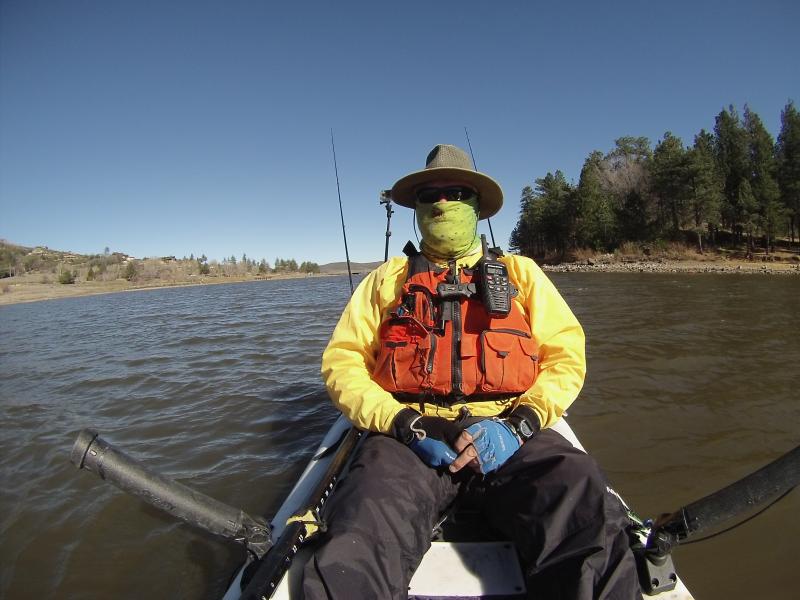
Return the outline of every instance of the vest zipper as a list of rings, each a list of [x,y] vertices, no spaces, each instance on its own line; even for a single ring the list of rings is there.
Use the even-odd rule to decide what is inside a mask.
[[[461,305],[460,301],[452,300],[452,319],[451,324],[452,330],[451,365],[451,394],[457,397],[463,396],[463,391],[462,387],[463,379],[460,351],[461,347],[462,330],[461,321]],[[460,278],[456,262],[454,260],[450,265],[450,274],[452,283],[460,283]]]
[[[453,300],[453,318],[452,325],[453,329],[452,342],[452,392],[457,395],[462,395],[462,372],[460,351],[461,347],[461,306],[460,302]]]
[[[430,349],[426,367],[427,373],[430,375],[433,371],[435,352],[436,354],[437,337],[434,331],[429,331],[430,345]]]

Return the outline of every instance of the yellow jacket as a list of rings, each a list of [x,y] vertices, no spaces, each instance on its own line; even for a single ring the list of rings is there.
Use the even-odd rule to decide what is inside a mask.
[[[552,283],[533,260],[511,254],[500,259],[507,266],[510,279],[520,291],[514,302],[518,302],[532,326],[531,333],[538,344],[540,373],[532,387],[516,399],[467,403],[447,407],[425,404],[425,414],[456,418],[461,406],[466,406],[473,416],[495,416],[509,411],[519,404],[525,404],[537,412],[543,428],[553,424],[576,398],[582,387],[585,375],[585,338],[580,324]],[[368,275],[358,286],[345,309],[322,356],[322,376],[334,404],[356,427],[389,434],[396,414],[405,406],[371,379],[380,342],[378,332],[380,326],[398,300],[407,274],[408,262],[405,257],[393,257]],[[482,255],[479,250],[459,260],[459,266],[472,267]]]

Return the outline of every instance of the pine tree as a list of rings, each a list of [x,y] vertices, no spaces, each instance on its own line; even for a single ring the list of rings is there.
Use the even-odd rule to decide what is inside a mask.
[[[746,181],[749,189],[749,162],[747,136],[734,106],[729,106],[727,110],[723,109],[716,118],[715,127],[715,152],[719,169],[723,177],[724,202],[721,213],[724,220],[734,234],[736,240],[740,239],[744,224],[751,221],[751,212],[752,207],[748,204],[752,195],[750,190],[741,190]]]
[[[686,218],[687,208],[689,200],[688,156],[681,140],[668,131],[656,146],[650,168],[652,189],[657,199],[657,210],[656,227],[658,231],[665,231],[669,221],[669,229],[672,236],[677,236]]]
[[[790,231],[791,241],[794,242],[795,232],[800,225],[800,115],[793,102],[789,101],[781,114],[781,130],[778,137],[777,148],[777,172],[780,194],[780,198],[790,217]]]
[[[605,188],[611,195],[620,237],[625,240],[642,240],[649,239],[653,217],[652,196],[650,192],[649,173],[652,155],[648,138],[627,136],[615,140],[615,149],[608,153],[604,160],[603,178]]]
[[[516,253],[529,257],[534,255],[533,239],[534,235],[531,227],[534,195],[533,189],[529,186],[525,186],[522,191],[520,202],[520,212],[517,223],[512,231],[509,242],[510,251]]]
[[[523,190],[522,209],[519,222],[512,233],[512,246],[522,253],[531,256],[543,256],[550,252],[558,252],[563,256],[569,244],[570,220],[569,216],[570,206],[575,201],[572,197],[574,191],[560,170],[536,180],[536,190],[527,187]]]
[[[587,246],[595,250],[611,250],[616,242],[617,221],[609,193],[603,189],[602,180],[602,173],[604,166],[603,153],[594,150],[587,158],[582,168],[576,194],[578,199],[576,203],[579,209],[576,230],[577,244],[582,247]]]
[[[782,219],[783,215],[779,201],[780,194],[777,182],[777,165],[774,153],[775,144],[773,139],[764,126],[758,115],[745,106],[744,115],[744,126],[748,136],[748,146],[750,162],[750,185],[756,206],[757,216],[756,221],[765,238],[765,250],[769,255],[771,245],[774,245],[774,236]]]
[[[688,164],[689,196],[688,207],[691,214],[698,243],[698,250],[702,255],[703,251],[702,231],[704,222],[710,234],[713,232],[720,220],[720,207],[722,200],[722,184],[714,157],[714,136],[702,129],[694,138],[694,145],[688,153]]]

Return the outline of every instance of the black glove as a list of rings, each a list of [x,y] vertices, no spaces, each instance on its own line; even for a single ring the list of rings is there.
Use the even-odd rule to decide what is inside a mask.
[[[425,463],[434,468],[445,467],[449,465],[458,457],[453,447],[456,440],[460,435],[463,429],[463,424],[440,417],[430,416],[422,416],[412,409],[404,408],[396,417],[393,425],[394,435],[400,441],[408,445]]]
[[[442,417],[430,416],[421,416],[416,410],[405,408],[398,413],[393,423],[393,434],[396,439],[408,445],[416,438],[432,438],[447,443],[451,448],[465,427],[461,421],[453,421]]]

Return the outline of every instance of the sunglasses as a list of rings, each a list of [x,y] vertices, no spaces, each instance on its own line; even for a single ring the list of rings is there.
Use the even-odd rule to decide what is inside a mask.
[[[417,199],[420,203],[427,204],[436,202],[443,198],[449,201],[456,201],[465,200],[477,196],[477,192],[471,188],[459,186],[450,187],[436,188],[432,187],[422,188],[416,191],[416,195]]]

